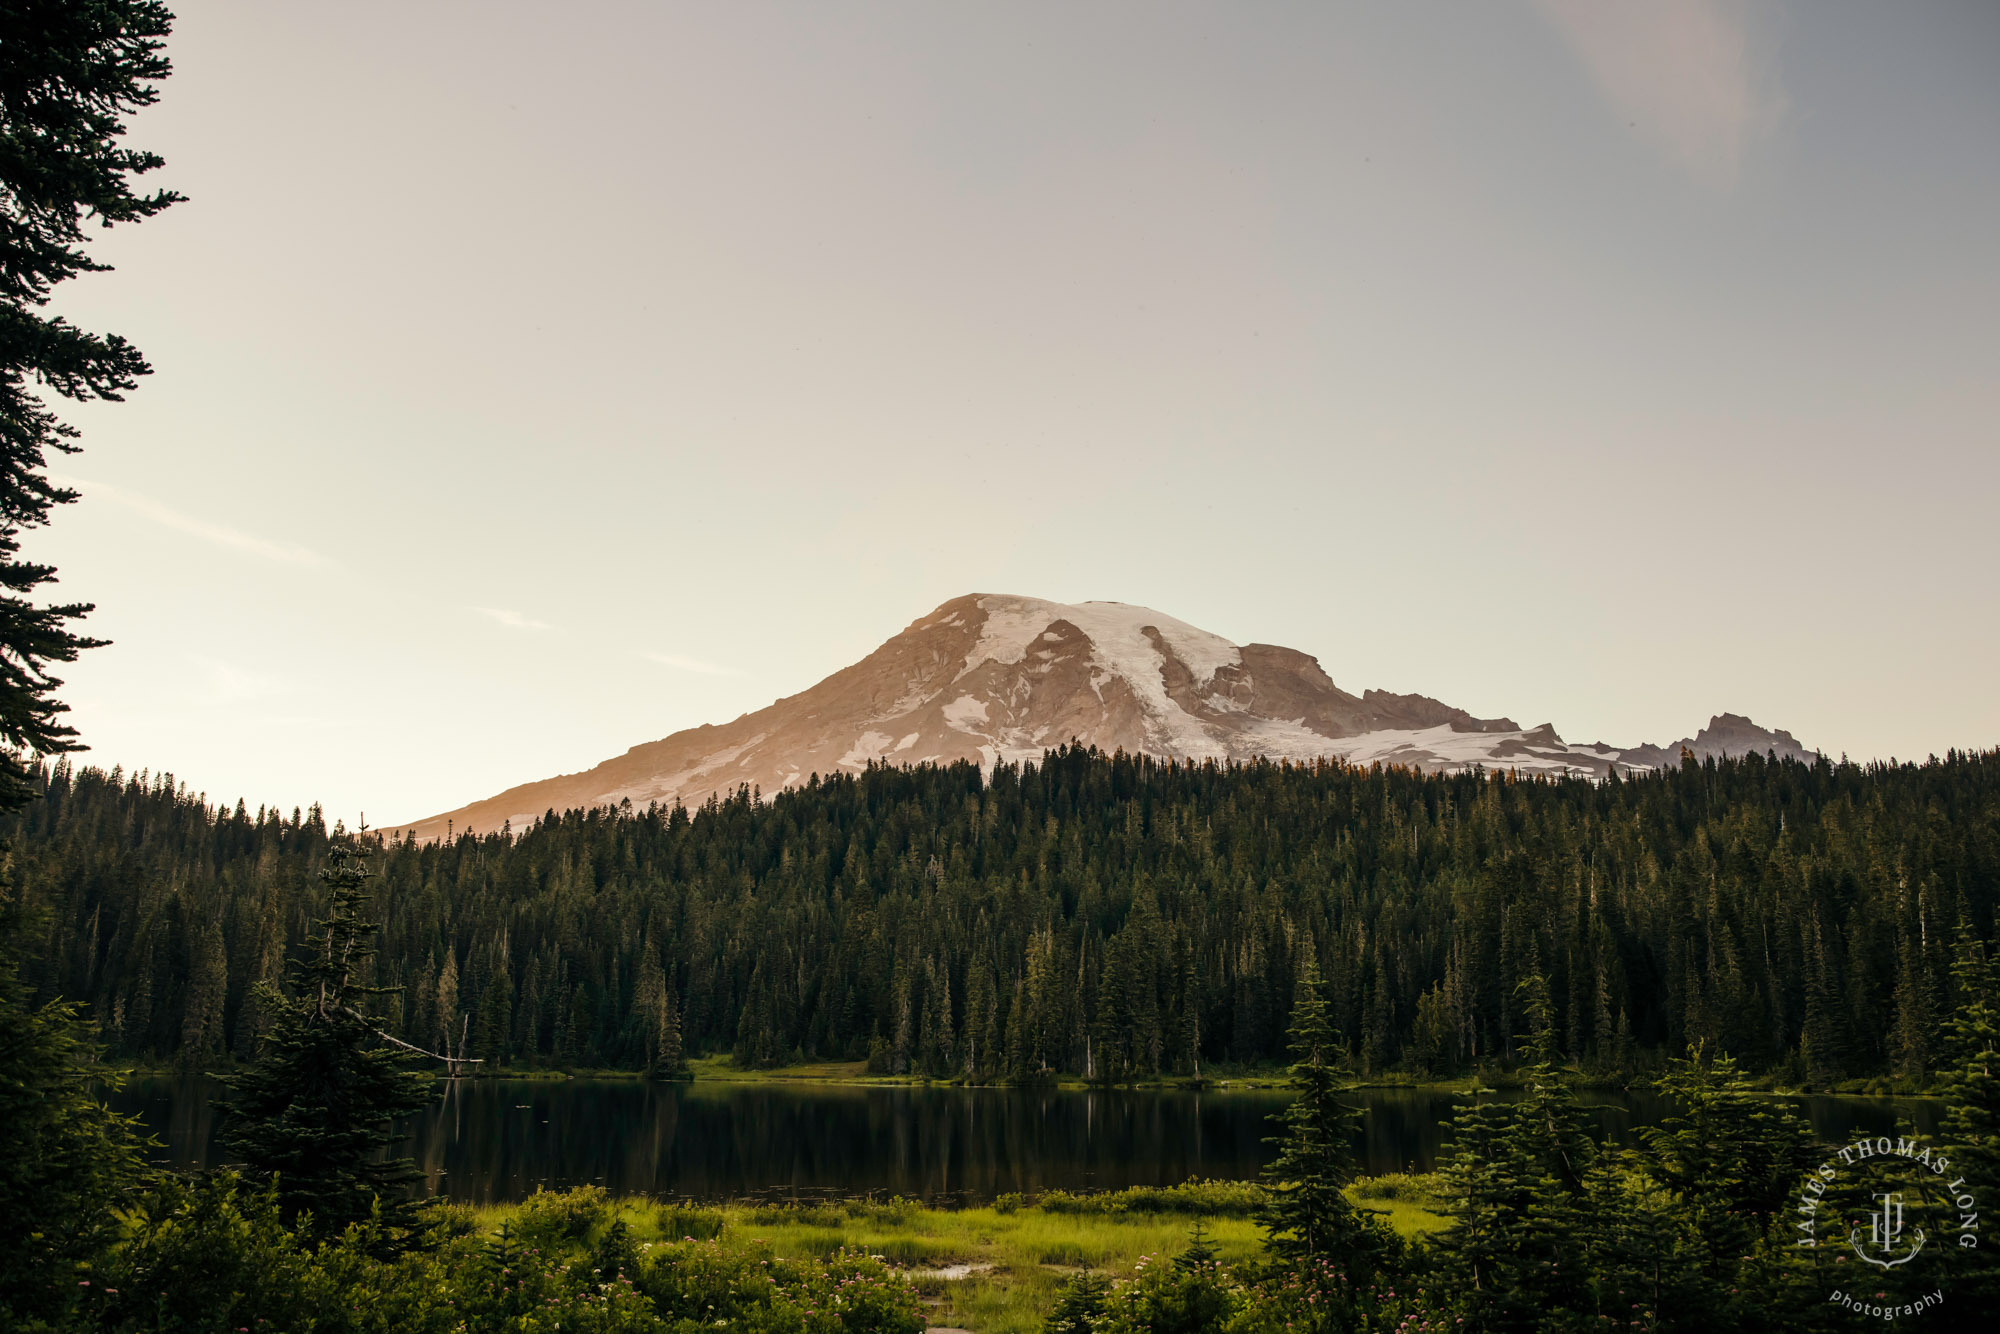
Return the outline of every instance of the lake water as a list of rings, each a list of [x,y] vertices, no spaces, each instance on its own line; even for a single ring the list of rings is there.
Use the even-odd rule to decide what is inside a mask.
[[[1002,1192],[1173,1184],[1191,1177],[1254,1177],[1270,1152],[1263,1142],[1286,1095],[1273,1091],[1038,1090],[768,1083],[464,1080],[440,1085],[441,1097],[411,1122],[407,1146],[435,1193],[479,1203],[519,1199],[537,1189],[596,1183],[612,1191],[710,1199],[776,1196],[902,1194],[934,1201],[983,1200]],[[1425,1089],[1364,1089],[1349,1096],[1366,1114],[1357,1152],[1367,1173],[1435,1168],[1459,1098]],[[220,1164],[214,1082],[199,1077],[132,1080],[113,1100],[118,1109],[137,1114],[164,1143],[162,1159],[183,1168]],[[1901,1118],[1925,1135],[1935,1134],[1941,1105],[1922,1100],[1815,1097],[1792,1100],[1823,1141],[1893,1131]],[[1599,1134],[1621,1142],[1666,1112],[1662,1100],[1649,1093],[1584,1092]]]

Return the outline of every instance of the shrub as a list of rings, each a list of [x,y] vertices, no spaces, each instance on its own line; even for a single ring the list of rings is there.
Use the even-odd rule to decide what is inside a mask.
[[[591,1253],[591,1267],[598,1276],[607,1280],[635,1275],[639,1268],[639,1252],[626,1223],[621,1219],[615,1219],[605,1231]]]
[[[1057,1190],[1044,1193],[1037,1204],[1044,1212],[1063,1214],[1166,1213],[1193,1216],[1251,1216],[1263,1202],[1264,1192],[1255,1182],[1192,1180],[1171,1187],[1134,1187],[1119,1191],[1078,1193]]]
[[[1011,1214],[1026,1206],[1028,1202],[1025,1196],[1018,1192],[1009,1192],[998,1195],[995,1199],[993,1205],[996,1212],[1003,1214]]]
[[[1086,1271],[1072,1276],[1063,1283],[1054,1305],[1043,1323],[1042,1334],[1092,1334],[1093,1323],[1103,1312],[1110,1294],[1110,1283],[1104,1276]]]
[[[584,1186],[561,1192],[550,1192],[540,1188],[522,1204],[512,1224],[513,1233],[526,1245],[548,1247],[580,1242],[608,1218],[611,1209],[605,1189],[595,1186]]]
[[[822,1261],[785,1261],[772,1258],[767,1252],[728,1250],[711,1241],[656,1247],[637,1284],[662,1319],[685,1328],[725,1328],[750,1334],[920,1334],[924,1327],[917,1295],[909,1284],[872,1258],[841,1251]]]
[[[1219,1263],[1211,1259],[1169,1264],[1141,1257],[1135,1278],[1114,1288],[1101,1313],[1089,1323],[1093,1334],[1221,1334],[1245,1308],[1245,1290]]]
[[[815,1312],[833,1312],[841,1334],[921,1334],[926,1326],[918,1296],[913,1286],[872,1258],[849,1252],[831,1257],[824,1264],[804,1273],[785,1294],[795,1307],[804,1306],[809,1315]],[[800,1327],[816,1331],[828,1327],[823,1321],[813,1321]]]
[[[432,1203],[427,1212],[427,1219],[435,1241],[445,1243],[474,1235],[480,1229],[477,1211],[469,1205],[438,1200]]]
[[[1434,1211],[1441,1210],[1446,1202],[1444,1179],[1440,1174],[1389,1173],[1377,1176],[1357,1178],[1352,1187],[1352,1193],[1357,1199],[1407,1202]]]
[[[1280,1334],[1288,1330],[1353,1330],[1392,1331],[1397,1334],[1461,1334],[1469,1327],[1451,1303],[1422,1287],[1380,1280],[1357,1285],[1339,1263],[1323,1259],[1302,1262],[1266,1272],[1258,1283],[1246,1288],[1230,1334]]]
[[[889,1225],[901,1225],[907,1223],[923,1210],[922,1202],[898,1195],[881,1202],[871,1200],[849,1204],[848,1211],[854,1218],[863,1218]]]
[[[916,1237],[899,1236],[883,1240],[875,1248],[876,1253],[890,1263],[907,1266],[932,1266],[960,1259],[959,1253],[946,1242]]]
[[[275,1187],[253,1192],[243,1189],[236,1173],[222,1172],[194,1180],[167,1177],[140,1199],[135,1210],[135,1226],[128,1245],[116,1255],[97,1285],[104,1296],[104,1325],[193,1331],[310,1328],[318,1310],[332,1298],[330,1286],[293,1234],[281,1224]]]
[[[722,1211],[681,1204],[669,1204],[660,1209],[658,1225],[661,1236],[670,1240],[714,1240],[722,1235],[726,1225],[726,1218]]]
[[[839,1206],[806,1204],[797,1202],[757,1205],[747,1212],[746,1218],[749,1223],[766,1226],[788,1225],[838,1229],[848,1221],[849,1212]]]
[[[712,1241],[670,1243],[653,1249],[636,1281],[640,1291],[651,1301],[659,1316],[669,1322],[686,1321],[712,1325],[720,1321],[764,1324],[770,1314],[781,1264],[764,1251],[731,1251]]]

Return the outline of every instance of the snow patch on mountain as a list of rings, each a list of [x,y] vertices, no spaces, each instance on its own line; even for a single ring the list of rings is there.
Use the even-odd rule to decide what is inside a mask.
[[[854,770],[864,769],[870,762],[882,759],[896,739],[886,733],[871,730],[863,733],[849,750],[836,762],[839,767]]]
[[[942,708],[942,716],[946,724],[956,730],[977,735],[983,735],[982,727],[988,722],[989,709],[987,703],[970,695],[961,695]]]
[[[1223,638],[1147,608],[1114,602],[1063,604],[1012,596],[990,595],[976,599],[986,616],[979,641],[965,659],[960,678],[988,660],[1010,666],[1023,660],[1034,641],[1061,642],[1062,636],[1048,628],[1057,620],[1068,621],[1091,639],[1099,660],[1108,671],[1127,677],[1158,676],[1164,661],[1143,630],[1154,628],[1193,675],[1198,686],[1206,686],[1220,667],[1241,665],[1240,648]]]

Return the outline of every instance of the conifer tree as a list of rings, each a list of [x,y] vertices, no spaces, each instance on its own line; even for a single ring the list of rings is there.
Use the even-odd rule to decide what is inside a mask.
[[[117,1087],[118,1076],[100,1066],[94,1030],[72,1002],[34,1006],[17,970],[25,915],[4,848],[0,848],[0,1329],[50,1313],[75,1285],[74,1267],[106,1247],[121,1231],[113,1210],[144,1174],[136,1123],[107,1109],[102,1096]]]
[[[438,1030],[439,1051],[462,1056],[467,1028],[460,1010],[460,989],[455,946],[447,946],[437,984],[433,1010]]]
[[[1042,1324],[1042,1334],[1092,1334],[1094,1323],[1104,1312],[1111,1292],[1110,1279],[1086,1268],[1072,1275],[1059,1288],[1057,1299]]]
[[[409,1192],[418,1175],[410,1159],[377,1159],[377,1152],[396,1142],[393,1120],[427,1105],[433,1079],[410,1065],[407,1049],[391,1044],[368,1007],[395,989],[370,986],[366,980],[377,926],[365,917],[367,871],[362,853],[348,839],[331,844],[320,876],[329,893],[327,913],[291,971],[291,995],[273,990],[263,998],[271,1023],[259,1059],[227,1079],[225,1145],[242,1158],[251,1174],[275,1177],[281,1214],[289,1224],[310,1216],[312,1233],[328,1237],[380,1210],[386,1245],[392,1249],[411,1244],[417,1217]]]
[[[673,1077],[682,1074],[686,1068],[680,1010],[671,986],[665,991],[663,1021],[659,1032],[654,1065],[656,1072],[664,1076]]]
[[[1357,1275],[1377,1261],[1388,1239],[1376,1218],[1355,1206],[1344,1193],[1357,1171],[1351,1141],[1360,1129],[1361,1111],[1341,1101],[1343,1087],[1339,1037],[1330,1024],[1316,964],[1308,953],[1298,979],[1290,1026],[1291,1085],[1297,1094],[1280,1116],[1284,1132],[1272,1140],[1279,1150],[1265,1170],[1269,1196],[1259,1216],[1273,1250],[1293,1262],[1333,1260]]]
[[[1966,1183],[1959,1188],[1987,1212],[2000,1207],[2000,970],[1989,947],[1962,920],[1956,936],[1952,974],[1956,1005],[1948,1027],[1947,1062],[1938,1079],[1947,1104],[1941,1138],[1953,1154],[1954,1174]],[[1952,1301],[1987,1308],[2000,1299],[2000,1248],[1989,1231],[1973,1246],[1964,1246],[1952,1269]]]
[[[1730,1056],[1713,1056],[1699,1043],[1653,1085],[1669,1100],[1669,1112],[1658,1124],[1642,1129],[1634,1163],[1661,1200],[1643,1227],[1626,1229],[1619,1258],[1605,1257],[1604,1270],[1628,1274],[1627,1289],[1647,1294],[1648,1305],[1665,1323],[1718,1328],[1758,1323],[1753,1296],[1743,1278],[1744,1261],[1779,1228],[1814,1157],[1810,1128],[1788,1108],[1753,1093]]]
[[[180,1061],[186,1067],[195,1068],[219,1054],[222,1046],[224,1008],[227,989],[227,969],[220,921],[212,919],[199,929],[191,951],[189,979],[186,990],[180,1047]]]
[[[76,400],[117,400],[151,369],[137,350],[118,335],[96,335],[41,313],[56,285],[81,273],[108,270],[82,248],[86,220],[105,226],[144,219],[180,200],[172,191],[134,194],[134,179],[163,165],[158,156],[120,146],[126,114],[155,102],[158,82],[171,71],[162,49],[173,17],[159,0],[27,0],[0,8],[0,797],[14,805],[32,795],[22,752],[58,753],[78,746],[49,668],[100,642],[77,635],[69,624],[92,609],[86,604],[36,605],[35,591],[56,580],[53,566],[20,560],[21,532],[47,523],[52,508],[78,498],[44,473],[48,452],[76,453],[77,430],[59,421],[37,390]]]
[[[1467,1331],[1525,1331],[1563,1328],[1593,1319],[1594,1296],[1587,1283],[1592,1249],[1602,1244],[1591,1209],[1593,1148],[1560,1063],[1547,978],[1535,971],[1515,987],[1516,1009],[1529,1028],[1520,1038],[1526,1062],[1527,1091],[1519,1102],[1477,1101],[1455,1117],[1451,1156],[1443,1167],[1453,1224],[1434,1239],[1444,1272],[1471,1294]]]
[[[920,1030],[920,1063],[925,1074],[938,1078],[951,1074],[956,1049],[948,971],[932,960],[926,962],[926,978]]]
[[[490,961],[484,972],[473,1022],[474,1046],[491,1067],[506,1062],[510,1053],[508,1049],[512,1020],[512,984],[505,947],[497,941],[491,951]]]

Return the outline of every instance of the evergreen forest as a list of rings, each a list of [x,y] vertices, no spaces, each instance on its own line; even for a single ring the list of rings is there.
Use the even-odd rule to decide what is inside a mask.
[[[1823,1088],[1861,1079],[1927,1080],[1951,999],[1952,938],[1961,926],[1990,942],[2000,875],[2000,751],[1873,765],[1714,759],[1601,783],[1324,765],[1190,765],[1070,748],[1023,766],[873,769],[761,800],[747,790],[700,807],[552,812],[528,828],[377,848],[374,910],[382,926],[373,984],[389,988],[390,1023],[414,1045],[496,1066],[671,1070],[687,1054],[727,1052],[749,1065],[867,1057],[874,1069],[987,1082],[1075,1075],[1116,1081],[1282,1062],[1297,979],[1316,967],[1346,1060],[1361,1073],[1442,1074],[1517,1061],[1521,983],[1545,976],[1559,1054],[1585,1070],[1652,1071],[1698,1044],[1753,1071]],[[254,1055],[270,1021],[263,995],[326,906],[320,871],[333,837],[319,812],[213,807],[167,778],[56,764],[33,774],[40,795],[4,820],[17,882],[41,927],[21,966],[35,996],[87,1002],[116,1058],[215,1069]]]

